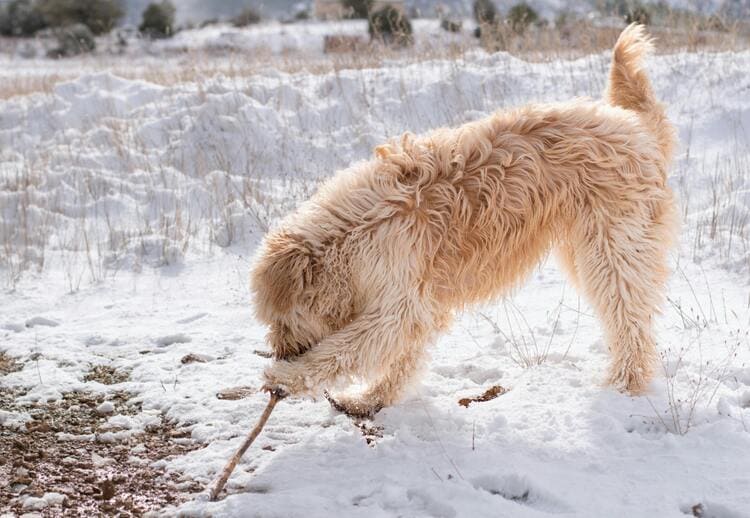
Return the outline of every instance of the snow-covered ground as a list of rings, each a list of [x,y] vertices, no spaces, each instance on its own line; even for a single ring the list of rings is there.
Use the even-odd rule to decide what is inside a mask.
[[[126,390],[142,405],[138,414],[108,418],[130,432],[114,436],[129,441],[159,414],[190,433],[190,439],[205,447],[158,463],[204,485],[210,484],[261,411],[267,398],[259,393],[237,401],[216,399],[220,390],[240,386],[258,387],[260,373],[269,360],[254,352],[265,349],[264,330],[251,316],[247,283],[248,264],[264,231],[338,168],[368,156],[374,145],[407,130],[418,133],[437,126],[457,124],[518,103],[601,95],[608,67],[608,55],[534,65],[503,54],[470,53],[458,61],[391,62],[380,68],[292,75],[269,69],[248,77],[218,76],[164,86],[93,72],[54,87],[51,93],[15,97],[0,103],[0,252],[4,289],[0,295],[0,350],[24,366],[0,378],[0,389],[23,388],[15,403],[55,400],[71,390],[103,393]],[[551,260],[544,262],[515,297],[469,311],[435,344],[425,377],[403,402],[378,414],[369,426],[371,445],[362,430],[323,401],[284,400],[229,482],[230,496],[211,504],[205,491],[178,506],[190,516],[497,516],[676,517],[695,514],[725,518],[750,517],[750,308],[748,230],[750,199],[750,52],[674,54],[651,58],[647,64],[659,95],[667,104],[682,141],[671,182],[680,199],[684,221],[680,247],[674,254],[668,302],[657,324],[663,369],[647,396],[634,398],[601,386],[608,359],[599,325]],[[129,375],[124,382],[109,386],[83,379],[94,365],[108,365]],[[511,390],[493,401],[458,406],[458,399],[478,395],[495,384]],[[0,412],[4,432],[22,430],[26,412]],[[189,352],[200,356],[202,362],[181,363]]]

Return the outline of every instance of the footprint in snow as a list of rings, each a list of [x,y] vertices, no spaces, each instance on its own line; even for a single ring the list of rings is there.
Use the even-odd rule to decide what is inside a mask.
[[[25,325],[21,323],[9,322],[2,325],[3,329],[17,333],[22,331],[25,329]]]
[[[424,512],[419,514],[420,516],[424,515],[436,518],[456,518],[458,515],[456,509],[447,503],[438,500],[425,491],[410,489],[405,492],[405,495],[408,500],[411,507],[415,507]],[[385,487],[367,494],[361,494],[354,496],[351,500],[351,504],[355,507],[381,507],[388,508],[387,502],[397,496],[401,496],[401,488]]]
[[[176,321],[176,323],[181,324],[185,324],[193,322],[202,318],[208,315],[208,313],[206,312],[202,312]]]
[[[503,371],[495,367],[488,368],[473,364],[463,364],[458,366],[450,365],[441,365],[434,368],[433,371],[444,378],[455,379],[468,379],[477,384],[482,385],[492,381],[500,380],[503,376]]]
[[[191,337],[184,333],[175,334],[163,336],[159,338],[155,341],[157,345],[161,347],[165,347],[177,343],[188,343],[192,341]]]
[[[56,321],[40,316],[37,316],[26,320],[25,325],[28,328],[32,328],[38,326],[42,326],[55,327],[60,325],[60,323]]]
[[[488,475],[475,478],[472,482],[475,488],[503,498],[521,505],[529,506],[537,510],[552,513],[565,513],[570,511],[567,505],[560,500],[529,481],[526,477],[516,474],[512,474],[504,476],[499,476]]]

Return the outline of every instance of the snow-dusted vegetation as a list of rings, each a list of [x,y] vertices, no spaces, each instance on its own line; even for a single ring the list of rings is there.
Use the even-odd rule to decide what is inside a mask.
[[[648,59],[647,70],[679,133],[680,143],[670,182],[681,204],[682,228],[665,307],[656,324],[661,370],[646,396],[632,397],[602,385],[609,357],[597,319],[550,258],[514,296],[465,312],[434,346],[424,378],[401,404],[383,410],[372,421],[354,422],[322,401],[291,399],[280,404],[265,431],[230,479],[226,498],[209,503],[207,489],[266,404],[258,390],[267,350],[265,330],[251,315],[246,274],[261,236],[336,170],[371,156],[374,146],[400,134],[467,122],[507,106],[602,95],[609,64],[608,48],[620,28],[601,22],[585,46],[562,47],[560,31],[532,30],[500,53],[479,46],[468,20],[457,34],[442,30],[437,19],[414,20],[414,47],[323,53],[326,35],[366,36],[366,21],[265,23],[245,29],[216,24],[153,42],[133,37],[118,55],[115,40],[102,37],[94,54],[60,61],[44,58],[44,40],[3,39],[0,60],[0,464],[0,516],[36,512],[51,516],[89,512],[205,516],[614,516],[750,516],[750,60],[742,31],[675,33],[657,27],[659,54]],[[495,399],[459,406],[459,399],[479,396],[495,385],[509,390]]]

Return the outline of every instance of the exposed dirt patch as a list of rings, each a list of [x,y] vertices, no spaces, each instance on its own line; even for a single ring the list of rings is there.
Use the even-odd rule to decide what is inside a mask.
[[[370,425],[365,422],[361,422],[359,423],[355,423],[368,445],[374,447],[378,439],[381,439],[383,436],[384,426],[374,426]]]
[[[96,365],[84,377],[84,381],[95,381],[107,385],[112,385],[125,382],[129,380],[129,374],[123,371],[119,371],[111,366],[101,365]]]
[[[4,351],[0,351],[0,376],[3,376],[9,373],[18,371],[22,369],[22,364],[16,361],[16,359],[8,355]]]
[[[184,501],[193,493],[203,489],[199,483],[150,465],[155,461],[182,454],[203,447],[186,438],[189,433],[159,419],[147,427],[145,432],[136,433],[123,440],[112,440],[110,432],[115,433],[119,429],[106,426],[108,415],[102,415],[101,408],[105,396],[86,393],[68,393],[58,402],[41,404],[19,405],[14,400],[23,393],[0,388],[0,404],[4,410],[27,413],[34,419],[26,424],[24,429],[0,428],[0,508],[20,514],[32,509],[23,509],[23,502],[29,497],[41,498],[45,493],[58,493],[63,496],[49,499],[52,505],[36,500],[37,510],[44,516],[96,516],[101,515],[136,516]],[[129,401],[129,393],[119,392],[106,396],[106,401],[113,403],[115,414],[134,415],[140,412],[140,404]]]

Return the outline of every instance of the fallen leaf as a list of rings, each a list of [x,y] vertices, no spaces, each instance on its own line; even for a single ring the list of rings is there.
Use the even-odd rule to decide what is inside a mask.
[[[226,400],[237,400],[246,398],[255,393],[257,389],[247,386],[240,386],[238,387],[234,387],[222,390],[215,396],[219,399]]]
[[[482,402],[489,401],[496,398],[501,395],[505,394],[509,390],[499,385],[495,385],[497,386],[493,386],[487,390],[480,396],[475,397],[471,398],[463,398],[458,401],[458,404],[465,407],[469,407],[470,403],[475,402]]]
[[[212,358],[206,355],[202,355],[193,353],[190,353],[182,357],[181,362],[182,364],[197,363],[204,363],[211,360]]]

